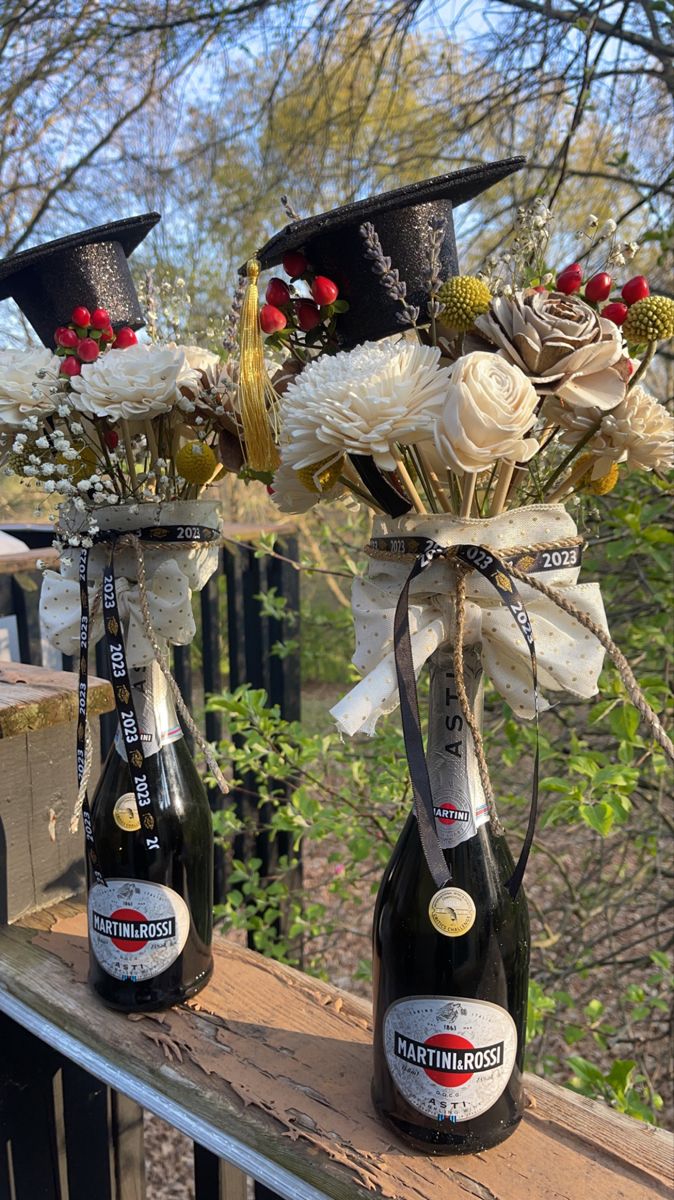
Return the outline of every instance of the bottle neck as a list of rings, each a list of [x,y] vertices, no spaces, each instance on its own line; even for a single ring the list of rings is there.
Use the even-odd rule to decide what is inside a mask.
[[[488,821],[488,810],[479,772],[472,735],[463,715],[457,692],[452,646],[446,644],[436,649],[429,662],[430,674],[427,758],[438,839],[443,849],[450,849],[475,836],[479,828]],[[483,695],[482,663],[479,646],[468,646],[463,651],[464,681],[469,703],[479,725],[482,721]]]
[[[173,698],[158,662],[153,662],[148,667],[129,670],[134,706],[145,759],[155,755],[165,746],[182,738],[183,734],[177,716]],[[115,737],[115,750],[126,762],[127,758],[126,749],[119,727]]]

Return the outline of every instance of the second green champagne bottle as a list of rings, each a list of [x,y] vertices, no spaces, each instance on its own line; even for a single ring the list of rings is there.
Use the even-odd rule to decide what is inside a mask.
[[[107,759],[90,807],[98,866],[107,886],[95,882],[88,863],[88,916],[90,947],[90,985],[108,1006],[129,1011],[161,1010],[190,998],[206,984],[212,971],[213,844],[211,815],[207,796],[178,723],[173,701],[159,666],[155,664],[130,673],[134,704],[145,760],[145,772],[154,803],[160,851],[149,860],[138,833],[143,814],[138,811],[124,744],[119,731]]]

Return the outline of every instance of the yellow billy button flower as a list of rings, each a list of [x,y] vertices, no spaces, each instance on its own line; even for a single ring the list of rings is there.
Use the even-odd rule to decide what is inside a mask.
[[[579,461],[579,465],[583,464],[587,465],[587,471],[582,477],[582,484],[585,489],[594,495],[601,496],[610,493],[615,487],[619,478],[619,468],[617,463],[611,463],[610,468],[602,475],[592,479],[592,465],[595,460],[592,455],[587,454],[582,456]]]
[[[674,300],[663,296],[653,295],[638,301],[630,307],[622,328],[625,338],[632,343],[640,343],[666,340],[674,335]]]
[[[612,463],[608,471],[600,477],[590,482],[589,489],[593,494],[599,496],[606,495],[614,489],[619,479],[619,468],[617,463]]]
[[[337,460],[325,459],[315,464],[300,469],[296,471],[297,478],[309,492],[321,494],[330,491],[337,483],[344,465],[344,457],[340,456]]]
[[[460,332],[465,332],[471,329],[477,317],[487,312],[492,299],[492,295],[486,283],[476,277],[467,275],[453,277],[447,280],[438,290],[438,298],[442,306],[440,320],[451,329]]]
[[[176,468],[178,473],[186,482],[201,485],[205,484],[212,478],[217,466],[217,458],[210,446],[203,442],[196,440],[186,444],[181,448],[176,456]]]
[[[56,465],[65,465],[68,469],[67,480],[75,485],[87,479],[96,472],[98,465],[98,458],[92,447],[77,443],[72,447],[78,451],[78,459],[68,459],[60,452],[56,457]]]

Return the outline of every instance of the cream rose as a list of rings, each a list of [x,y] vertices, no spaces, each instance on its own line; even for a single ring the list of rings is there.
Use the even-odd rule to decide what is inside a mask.
[[[20,426],[27,417],[36,416],[40,418],[48,416],[57,408],[58,398],[49,390],[58,380],[60,361],[49,349],[0,349],[0,425]]]
[[[525,462],[538,450],[538,441],[524,436],[532,427],[539,398],[531,383],[521,370],[494,353],[477,350],[460,358],[451,369],[449,386],[445,403],[434,429],[434,440],[437,451],[450,467],[458,471],[474,473],[490,468],[498,458],[513,462]]]
[[[77,410],[91,416],[102,416],[112,419],[143,419],[171,410],[179,395],[178,380],[186,359],[182,349],[136,344],[122,350],[111,350],[104,353],[93,363],[83,365],[81,375],[72,378],[73,390],[78,393]]]
[[[629,363],[621,332],[615,324],[601,316],[579,297],[530,290],[495,298],[486,314],[476,317],[475,327],[481,337],[496,346],[501,354],[524,371],[542,395],[555,393],[568,405],[578,408],[596,408],[607,412],[624,398],[629,369]]]

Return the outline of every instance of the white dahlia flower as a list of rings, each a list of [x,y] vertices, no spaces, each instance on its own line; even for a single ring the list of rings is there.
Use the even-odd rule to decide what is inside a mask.
[[[78,394],[75,406],[77,410],[91,416],[102,416],[112,419],[143,419],[171,410],[179,395],[178,380],[185,363],[185,356],[182,348],[148,345],[139,343],[124,349],[107,351],[92,363],[83,365],[81,375],[71,378],[73,389]]]
[[[60,359],[47,348],[32,348],[28,349],[0,349],[0,425],[18,427],[29,417],[43,418],[54,413],[60,398],[49,390],[58,382]]]
[[[439,348],[398,341],[363,344],[350,351],[317,358],[288,387],[281,399],[280,418],[283,443],[283,461],[297,469],[314,465],[336,453],[370,455],[383,470],[395,470],[393,450],[396,443],[409,444],[429,437],[446,395],[449,370],[439,365]]]
[[[612,463],[624,463],[629,470],[664,471],[674,468],[674,418],[658,400],[640,386],[635,386],[620,404],[604,417],[598,435],[588,444],[588,450],[599,459],[596,470],[602,467],[606,472]]]

